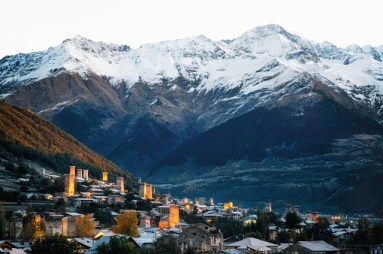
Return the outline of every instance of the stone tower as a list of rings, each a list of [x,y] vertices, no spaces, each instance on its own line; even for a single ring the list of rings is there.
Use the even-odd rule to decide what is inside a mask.
[[[89,176],[88,169],[84,169],[83,172],[83,180],[84,178],[87,182],[89,178]]]
[[[69,197],[74,195],[75,193],[75,166],[70,166],[70,170],[69,174],[66,174],[65,177],[65,195]]]
[[[124,184],[124,178],[122,177],[117,177],[116,179],[116,183],[117,187],[120,191],[121,194],[125,193]]]
[[[82,169],[77,169],[77,178],[83,178],[83,173]]]
[[[103,173],[102,171],[102,181],[107,182],[108,180],[108,172],[104,171]]]
[[[171,207],[170,205],[169,218],[168,216],[169,222],[169,228],[174,228],[175,226],[179,221],[179,208],[178,206],[172,205]]]

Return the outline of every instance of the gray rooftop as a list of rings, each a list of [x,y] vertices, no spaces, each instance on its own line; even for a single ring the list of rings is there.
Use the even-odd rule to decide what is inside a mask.
[[[339,249],[338,249],[333,246],[329,244],[324,241],[298,241],[298,244],[312,251],[339,251]]]

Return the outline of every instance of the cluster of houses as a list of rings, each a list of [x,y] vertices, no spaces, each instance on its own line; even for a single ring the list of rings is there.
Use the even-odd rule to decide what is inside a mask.
[[[268,228],[270,242],[265,241],[251,237],[235,236],[225,239],[219,229],[209,226],[215,220],[222,218],[227,218],[243,222],[245,226],[257,222],[256,214],[249,215],[247,210],[234,206],[233,202],[215,204],[212,198],[208,200],[203,197],[192,200],[188,198],[177,199],[168,194],[156,195],[154,185],[139,181],[139,193],[131,202],[135,203],[141,200],[149,201],[152,207],[150,211],[135,210],[139,219],[139,237],[134,237],[119,235],[108,229],[97,227],[92,238],[77,238],[75,223],[77,218],[85,215],[75,211],[79,207],[85,204],[95,203],[108,205],[117,204],[122,204],[126,202],[124,181],[123,177],[117,177],[114,182],[109,181],[107,172],[103,172],[101,180],[90,179],[87,169],[76,169],[73,165],[65,176],[65,190],[62,195],[34,194],[43,199],[55,201],[63,197],[67,202],[67,211],[63,213],[46,212],[36,215],[36,222],[45,221],[45,234],[49,236],[57,234],[67,236],[77,242],[83,253],[97,253],[97,247],[104,243],[108,243],[113,236],[121,236],[139,248],[153,248],[156,240],[165,235],[175,237],[183,253],[192,250],[195,253],[225,253],[229,254],[244,253],[260,253],[264,254],[275,253],[340,253],[339,249],[323,241],[299,241],[295,243],[275,244],[278,233],[288,229],[271,224]],[[23,219],[27,212],[23,210],[18,210],[13,212],[8,225],[10,241],[6,240],[0,241],[0,253],[22,253],[31,249],[28,243],[19,241],[23,228]],[[296,229],[297,232],[318,222],[319,213],[309,211],[301,214],[298,206],[287,205],[285,213],[293,212],[302,217],[302,221]],[[333,223],[330,228],[334,237],[334,241],[340,244],[348,239],[357,229],[337,226]],[[180,212],[196,214],[205,223],[189,224],[180,220]],[[327,216],[330,222],[341,222],[345,220],[339,215],[334,216]],[[85,191],[76,191],[77,184],[86,182]],[[122,210],[110,213],[115,219],[120,214],[131,210]],[[266,203],[264,208],[265,212],[272,212],[271,203]],[[285,214],[280,218],[283,222]],[[95,225],[100,224],[94,219]],[[383,254],[381,251],[373,254]],[[50,178],[56,176],[46,175]]]

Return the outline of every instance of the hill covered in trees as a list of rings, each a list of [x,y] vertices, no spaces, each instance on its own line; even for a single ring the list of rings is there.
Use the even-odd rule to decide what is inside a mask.
[[[11,161],[15,162],[24,159],[36,162],[50,169],[59,173],[67,173],[69,165],[75,165],[78,167],[87,168],[93,177],[99,177],[102,171],[107,171],[113,175],[123,176],[131,182],[133,178],[131,174],[123,170],[108,160],[99,155],[74,138],[57,127],[48,122],[33,112],[16,106],[12,106],[2,101],[0,104],[0,158],[0,162]],[[71,124],[76,125],[81,125],[81,118],[79,121]]]

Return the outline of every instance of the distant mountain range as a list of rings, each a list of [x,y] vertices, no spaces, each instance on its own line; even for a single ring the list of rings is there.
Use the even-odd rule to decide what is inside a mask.
[[[317,204],[350,209],[360,209],[360,203],[346,202],[347,198],[358,197],[369,203],[363,207],[367,210],[376,210],[381,202],[368,188],[371,179],[381,179],[382,160],[378,152],[382,145],[383,99],[383,46],[378,47],[353,45],[343,49],[329,43],[314,43],[289,32],[277,25],[268,25],[252,29],[232,40],[213,41],[203,36],[143,45],[136,50],[127,46],[95,42],[79,36],[66,40],[60,45],[41,52],[4,57],[0,62],[0,96],[8,102],[31,109],[127,170],[146,179],[162,184],[163,191],[175,192],[180,195],[210,195],[251,204],[258,201],[268,201],[265,192],[274,203],[299,202],[287,193],[301,193],[306,204]],[[349,182],[353,176],[361,182],[356,186]],[[248,194],[253,188],[259,195]],[[308,195],[314,189],[317,196]],[[245,192],[240,186],[248,186]]]
[[[101,178],[101,171],[107,171],[115,176],[123,176],[128,180],[127,184],[133,184],[133,179],[130,173],[124,171],[112,163],[88,148],[74,138],[48,122],[33,112],[15,106],[11,106],[4,102],[0,102],[0,151],[1,165],[4,161],[20,163],[27,160],[38,164],[53,171],[64,174],[69,172],[69,165],[75,165],[80,168],[89,169],[90,177]]]

